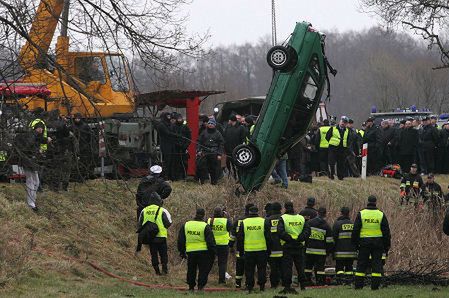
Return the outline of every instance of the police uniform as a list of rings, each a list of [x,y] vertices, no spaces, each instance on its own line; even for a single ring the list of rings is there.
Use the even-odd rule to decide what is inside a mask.
[[[293,210],[289,210],[288,213],[283,214],[279,221],[278,228],[278,232],[280,237],[283,250],[283,259],[282,263],[283,271],[283,286],[285,287],[284,291],[291,288],[292,278],[292,266],[295,265],[298,275],[298,280],[302,289],[304,289],[305,276],[304,271],[304,242],[310,234],[310,229],[303,215],[295,214]]]
[[[216,245],[216,249],[218,262],[219,274],[219,283],[225,283],[225,277],[227,269],[227,264],[229,252],[229,245],[230,235],[229,231],[233,228],[228,218],[222,217],[216,218],[209,218],[207,222],[211,227],[215,239]]]
[[[344,178],[345,174],[345,167],[349,136],[349,128],[342,128],[338,127],[331,127],[326,135],[326,139],[329,143],[329,167],[330,169],[329,176],[332,180],[334,178],[335,170],[335,165],[337,165],[337,175],[340,180]]]
[[[187,283],[189,286],[189,290],[193,290],[196,284],[197,272],[198,270],[198,289],[202,290],[207,283],[209,274],[211,267],[211,262],[215,249],[215,241],[211,227],[207,223],[203,221],[204,213],[203,216],[196,216],[195,219],[187,222],[183,225],[179,232],[178,239],[178,249],[182,257],[187,257]]]
[[[283,254],[281,242],[278,231],[278,227],[279,219],[281,218],[281,214],[274,214],[269,217],[265,219],[265,229],[270,231],[270,236],[269,238],[271,250],[269,257],[270,273],[270,283],[272,288],[276,288],[279,284],[281,280],[282,276],[281,277],[282,271],[282,260]]]
[[[265,226],[265,219],[257,215],[257,207],[251,207],[249,216],[245,219],[242,222],[237,235],[238,239],[238,248],[240,255],[244,255],[245,259],[245,265],[246,287],[249,292],[253,290],[255,283],[255,271],[257,266],[258,280],[258,284],[262,292],[265,287],[266,279],[267,253],[269,250],[269,231],[266,231]]]
[[[359,212],[354,223],[354,226],[352,234],[352,241],[356,248],[358,248],[358,256],[357,267],[355,275],[355,289],[361,289],[364,285],[364,278],[366,275],[371,256],[372,277],[371,284],[371,288],[375,290],[379,288],[383,272],[382,255],[390,250],[391,240],[389,225],[385,214],[376,207],[376,198],[371,196],[369,199],[368,207]]]
[[[164,274],[168,274],[168,262],[167,243],[168,229],[172,223],[171,215],[166,209],[155,204],[151,204],[143,209],[140,215],[139,220],[139,226],[142,227],[145,223],[149,221],[157,224],[159,231],[155,238],[150,245],[150,249],[151,259],[152,265],[158,275],[160,274],[159,263],[159,256],[162,266],[162,271]]]
[[[313,272],[315,273],[315,277],[317,285],[324,285],[325,279],[325,265],[326,257],[330,252],[333,246],[333,237],[331,228],[324,218],[318,216],[308,221],[311,231],[310,235],[306,242],[306,262],[305,271],[308,282],[311,282],[311,277]]]
[[[352,243],[351,239],[353,228],[353,223],[349,217],[345,216],[341,216],[335,221],[333,228],[333,234],[335,246],[334,253],[334,257],[336,261],[336,268],[337,280],[340,282],[347,277],[352,278],[353,274],[353,263],[357,256],[357,253]]]

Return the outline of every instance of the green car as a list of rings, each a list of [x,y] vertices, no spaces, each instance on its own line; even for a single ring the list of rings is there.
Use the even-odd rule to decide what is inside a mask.
[[[233,157],[240,173],[240,183],[243,188],[243,192],[248,192],[260,189],[271,173],[276,161],[292,147],[297,144],[306,133],[317,111],[328,77],[328,68],[334,76],[336,72],[327,61],[324,51],[324,43],[325,35],[318,32],[308,23],[297,23],[294,31],[285,45],[275,46],[270,49],[267,55],[267,61],[274,71],[274,76],[267,96],[261,110],[252,135],[248,144],[239,145],[233,152]]]

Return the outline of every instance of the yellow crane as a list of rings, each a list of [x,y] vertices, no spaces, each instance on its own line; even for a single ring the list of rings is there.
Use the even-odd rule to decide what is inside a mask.
[[[27,97],[20,99],[20,104],[26,104],[30,110],[40,107],[48,111],[59,109],[62,115],[80,113],[87,118],[106,118],[121,114],[133,113],[135,109],[133,84],[127,62],[123,54],[107,52],[73,52],[69,50],[70,41],[67,35],[67,23],[69,7],[69,0],[42,0],[39,5],[26,42],[20,52],[19,61],[24,71],[24,75],[19,82],[12,83],[18,85],[45,86],[52,92],[48,98],[36,97]],[[56,66],[52,72],[47,66],[47,55],[58,24],[61,17],[64,13],[61,34],[57,40],[55,52],[56,56]]]

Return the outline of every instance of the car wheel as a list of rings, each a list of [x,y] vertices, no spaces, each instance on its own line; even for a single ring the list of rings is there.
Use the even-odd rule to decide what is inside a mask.
[[[243,144],[236,147],[233,152],[234,161],[235,161],[237,166],[241,168],[249,168],[253,167],[257,165],[259,159],[258,157],[259,155],[257,150],[254,146],[250,145]]]
[[[285,47],[283,46],[274,46],[268,51],[267,56],[267,61],[270,67],[271,67],[275,70],[284,71],[288,71],[293,68],[296,64],[297,60],[297,55],[295,50],[290,46]]]

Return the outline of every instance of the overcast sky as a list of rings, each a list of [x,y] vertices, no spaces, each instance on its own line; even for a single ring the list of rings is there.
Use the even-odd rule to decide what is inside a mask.
[[[260,37],[271,34],[271,0],[195,0],[188,6],[189,16],[188,27],[191,32],[205,33],[209,29],[210,34],[209,45],[213,46],[234,44],[241,44],[247,42],[257,42]],[[277,28],[278,41],[288,37],[297,21],[307,21],[312,23],[314,27],[322,31],[336,29],[340,31],[355,30],[362,30],[376,25],[379,20],[371,15],[361,12],[359,0],[276,0]]]

